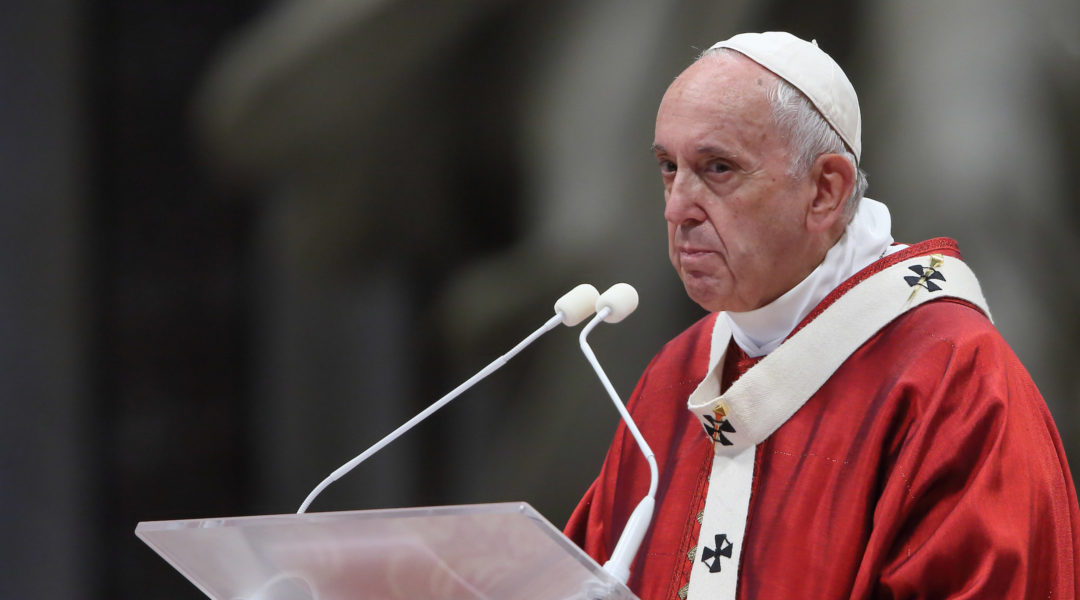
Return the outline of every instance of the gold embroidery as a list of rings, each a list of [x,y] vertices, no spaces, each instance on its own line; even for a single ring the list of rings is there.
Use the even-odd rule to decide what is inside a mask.
[[[694,562],[696,555],[697,548],[695,544],[689,551],[688,550],[687,557],[690,562]]]
[[[727,410],[723,403],[717,398],[712,410],[713,415],[704,414],[702,417],[704,421],[703,427],[714,443],[719,443],[724,446],[730,446],[734,443],[726,437],[723,433],[735,433],[735,429],[727,418]]]
[[[677,593],[677,597],[681,600],[686,600],[688,593],[689,583],[685,584]]]

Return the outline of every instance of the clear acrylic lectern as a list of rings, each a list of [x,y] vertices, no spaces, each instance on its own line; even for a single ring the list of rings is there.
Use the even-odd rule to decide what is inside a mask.
[[[495,504],[148,522],[140,523],[135,533],[208,596],[218,600],[599,600],[638,600],[527,503]]]

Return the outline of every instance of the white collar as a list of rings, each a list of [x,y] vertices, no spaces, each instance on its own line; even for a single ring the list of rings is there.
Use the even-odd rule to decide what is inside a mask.
[[[883,256],[904,246],[889,248],[892,243],[890,212],[884,204],[864,197],[860,201],[855,215],[836,244],[828,251],[821,264],[800,283],[768,305],[748,312],[724,312],[720,316],[727,319],[733,337],[739,347],[751,357],[764,356],[778,347],[791,332],[825,296],[851,276]]]

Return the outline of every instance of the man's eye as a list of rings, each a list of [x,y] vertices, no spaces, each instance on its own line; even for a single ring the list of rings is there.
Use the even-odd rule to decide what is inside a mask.
[[[677,168],[673,161],[663,160],[659,162],[662,173],[672,173],[676,172]]]
[[[727,164],[723,163],[712,163],[708,165],[708,171],[716,173],[725,173],[731,170],[731,168]]]

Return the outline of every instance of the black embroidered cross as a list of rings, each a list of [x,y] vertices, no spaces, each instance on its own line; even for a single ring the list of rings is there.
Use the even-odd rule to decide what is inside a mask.
[[[722,416],[719,420],[711,415],[704,415],[705,422],[703,425],[705,432],[714,442],[718,442],[725,446],[733,445],[733,442],[723,435],[723,433],[735,433],[736,431],[729,421]]]
[[[720,561],[721,557],[731,558],[732,554],[733,544],[727,540],[726,534],[716,534],[714,538],[715,549],[704,546],[702,554],[701,561],[708,566],[710,573],[719,573],[722,569]]]
[[[925,289],[929,292],[934,292],[943,289],[933,281],[946,281],[945,277],[938,269],[942,266],[944,259],[942,255],[932,255],[930,258],[930,263],[928,267],[924,267],[920,265],[909,266],[909,269],[915,273],[915,276],[905,276],[904,279],[909,286],[915,288],[921,287]],[[913,298],[917,289],[914,289],[909,299]]]

